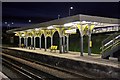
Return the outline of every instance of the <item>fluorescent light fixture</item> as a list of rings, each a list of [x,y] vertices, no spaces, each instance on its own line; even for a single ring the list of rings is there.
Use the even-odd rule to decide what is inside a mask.
[[[51,26],[48,26],[47,29],[53,29],[55,27]]]
[[[87,24],[92,22],[86,21],[82,21],[82,24]]]
[[[98,23],[98,25],[103,26],[106,24],[104,23]]]
[[[24,34],[20,35],[23,37],[26,35]]]
[[[102,27],[104,26],[97,25],[94,27]]]
[[[35,31],[39,31],[39,28],[35,28]]]
[[[18,36],[17,32],[16,34],[15,32],[15,36]]]
[[[93,29],[93,32],[95,32],[95,29]]]
[[[82,21],[82,23],[86,23],[86,21]]]
[[[118,24],[105,24],[105,26],[118,26]]]
[[[73,26],[75,24],[71,23],[67,23],[63,25],[66,27]]]
[[[73,29],[69,30],[65,30],[65,33],[71,34],[74,33],[72,34],[76,33],[76,29]]]
[[[93,22],[93,24],[98,24],[98,22]]]
[[[29,30],[25,30],[28,31],[33,31],[31,29],[27,29]]]
[[[76,24],[80,24],[82,22],[79,21],[77,21],[72,23]]]

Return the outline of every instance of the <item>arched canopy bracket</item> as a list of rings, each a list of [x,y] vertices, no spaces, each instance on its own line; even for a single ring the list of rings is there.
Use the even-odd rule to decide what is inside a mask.
[[[60,37],[64,36],[64,32],[65,28],[63,27],[59,27],[55,29],[58,31]]]
[[[89,31],[91,33],[95,26],[96,25],[91,24],[93,25],[89,24],[83,24],[85,25],[81,24],[77,24],[76,26],[77,26],[80,32],[81,36],[88,35]]]

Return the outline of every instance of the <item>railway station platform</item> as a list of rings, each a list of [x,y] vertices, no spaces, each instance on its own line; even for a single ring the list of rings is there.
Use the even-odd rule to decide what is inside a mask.
[[[15,50],[17,52],[21,52],[21,53],[23,52],[27,54],[27,53],[31,54],[30,53],[39,55],[39,57],[37,56],[35,57],[40,58],[40,60],[46,63],[51,64],[55,64],[55,66],[64,68],[70,70],[71,70],[78,73],[80,72],[84,72],[86,74],[95,75],[93,76],[100,77],[105,77],[103,78],[107,77],[120,79],[120,62],[118,62],[116,58],[111,58],[108,60],[103,59],[101,58],[101,54],[93,54],[90,56],[88,56],[88,53],[84,53],[84,56],[80,56],[80,52],[75,52],[69,51],[68,53],[64,53],[60,54],[59,51],[53,52],[55,51],[51,52],[50,51],[48,48],[46,52],[44,49],[39,50],[41,49],[37,48],[34,50],[24,48],[14,47],[6,47],[7,50],[11,50],[13,51]]]
[[[80,52],[75,52],[69,51],[68,53],[64,53],[60,54],[58,50],[56,52],[52,51],[54,52],[50,52],[50,51],[48,48],[47,51],[44,51],[44,49],[39,50],[41,49],[37,48],[35,50],[31,49],[33,50],[24,48],[13,47],[9,47],[7,48],[14,49],[24,51],[37,53],[38,54],[48,55],[62,58],[70,59],[78,61],[85,61],[86,62],[98,64],[111,66],[114,67],[120,67],[120,63],[116,61],[118,60],[114,58],[109,58],[111,59],[107,60],[101,58],[101,54],[93,54],[90,56],[88,56],[88,53],[84,53],[84,56],[80,56]]]
[[[11,80],[9,78],[0,71],[0,80],[3,80],[1,79],[6,80]]]

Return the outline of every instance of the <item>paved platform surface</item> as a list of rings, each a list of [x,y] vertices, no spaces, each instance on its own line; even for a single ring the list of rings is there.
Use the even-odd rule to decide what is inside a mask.
[[[84,53],[84,56],[80,56],[80,52],[75,52],[69,51],[69,53],[64,53],[60,54],[58,50],[56,52],[52,51],[54,52],[50,52],[50,51],[48,48],[46,52],[44,49],[39,50],[41,49],[37,48],[35,50],[31,49],[33,50],[29,49],[16,47],[9,47],[7,48],[14,49],[24,51],[38,53],[36,54],[41,54],[53,56],[58,57],[69,59],[75,60],[78,61],[84,61],[85,62],[97,64],[109,66],[113,67],[120,68],[120,62],[118,62],[116,58],[110,58],[109,60],[101,59],[101,55],[99,54],[93,54],[90,56],[89,57],[87,53]]]
[[[6,80],[10,80],[8,77],[1,72],[0,73],[0,80],[3,80],[1,79]]]

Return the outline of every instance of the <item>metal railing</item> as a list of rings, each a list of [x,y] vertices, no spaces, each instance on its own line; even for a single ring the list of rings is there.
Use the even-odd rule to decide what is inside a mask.
[[[102,42],[102,48],[101,46],[102,52],[101,51],[102,55],[104,53],[111,50],[115,47],[119,45],[120,45],[120,33],[115,33],[111,35],[103,41]]]

